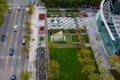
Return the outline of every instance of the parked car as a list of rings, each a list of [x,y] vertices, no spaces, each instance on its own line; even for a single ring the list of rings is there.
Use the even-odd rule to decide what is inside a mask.
[[[16,75],[12,75],[11,78],[11,80],[16,80]]]
[[[84,17],[88,17],[87,13],[84,11],[80,13],[82,14],[81,15]]]
[[[5,35],[2,34],[1,37],[1,41],[4,41],[5,39]]]
[[[14,48],[10,48],[9,53],[10,56],[13,56],[14,54]]]
[[[24,38],[22,41],[23,46],[24,45],[26,44],[26,40]]]
[[[10,14],[12,12],[12,8],[10,7],[8,11]]]

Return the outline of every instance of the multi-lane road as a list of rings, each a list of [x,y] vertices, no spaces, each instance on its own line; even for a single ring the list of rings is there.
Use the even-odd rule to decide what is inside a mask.
[[[25,33],[24,30],[24,25],[25,27],[24,23],[27,18],[26,9],[25,5],[19,12],[17,8],[19,3],[20,3],[20,1],[26,4],[30,3],[29,2],[29,0],[8,0],[8,5],[9,3],[18,4],[16,5],[10,5],[12,8],[12,13],[10,13],[6,12],[5,15],[5,19],[4,23],[0,26],[0,37],[3,33],[5,36],[5,41],[1,42],[0,40],[0,80],[10,80],[11,76],[12,75],[16,75],[18,79],[19,77],[19,72],[24,69],[26,61],[25,63],[25,59],[26,60],[25,54],[23,54],[21,50],[22,44],[23,34]],[[14,48],[14,54],[13,56],[9,56],[9,50],[10,48]],[[19,31],[15,32],[13,30],[14,25],[18,25],[18,30]],[[13,2],[10,2],[11,1]]]

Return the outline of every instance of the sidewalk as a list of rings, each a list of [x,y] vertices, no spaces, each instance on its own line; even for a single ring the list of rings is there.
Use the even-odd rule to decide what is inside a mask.
[[[31,17],[32,26],[31,24],[32,32],[31,38],[35,40],[32,41],[31,39],[30,44],[30,50],[29,55],[28,66],[32,68],[31,69],[30,71],[32,72],[31,80],[35,80],[36,78],[36,68],[35,64],[37,52],[37,30],[38,32],[37,28],[38,16],[37,11],[38,11],[36,7],[35,10],[32,16]]]

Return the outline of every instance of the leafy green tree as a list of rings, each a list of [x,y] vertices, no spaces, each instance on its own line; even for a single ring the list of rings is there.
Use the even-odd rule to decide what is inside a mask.
[[[29,42],[31,39],[31,35],[30,34],[26,34],[23,36],[25,39],[26,40]]]
[[[58,64],[55,60],[51,60],[50,63],[50,69],[48,73],[50,80],[57,80],[59,77],[59,69],[60,67],[59,62]]]
[[[106,76],[105,80],[115,80],[113,76]]]
[[[28,54],[29,52],[30,46],[29,45],[25,45],[23,46],[22,47],[22,52]]]
[[[119,64],[116,68],[116,71],[120,73],[120,66]]]
[[[3,17],[5,12],[8,8],[6,0],[0,0],[0,23],[1,25],[4,21],[4,18]]]
[[[21,80],[30,80],[31,77],[31,73],[27,70],[23,71],[22,72],[21,70],[20,75]]]
[[[96,66],[94,65],[84,65],[83,70],[82,68],[82,73],[88,77],[89,74],[94,72],[96,70]]]
[[[81,57],[85,58],[86,57],[91,57],[89,56],[93,53],[88,49],[86,48],[82,48],[79,53],[80,53]]]
[[[28,13],[29,16],[30,14],[30,20],[31,18],[32,13],[33,15],[34,9],[34,5],[32,4],[28,4],[28,7],[29,9],[27,13]]]
[[[102,80],[100,74],[96,73],[94,73],[88,76],[88,80]]]

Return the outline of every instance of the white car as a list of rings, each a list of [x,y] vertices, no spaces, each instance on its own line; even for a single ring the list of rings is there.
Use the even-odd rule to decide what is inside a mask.
[[[18,6],[18,11],[22,10],[21,9],[21,6]]]
[[[12,8],[10,7],[8,12],[11,13],[12,12]]]
[[[26,43],[26,41],[23,37],[22,44],[25,45]]]
[[[18,28],[18,25],[14,25],[14,32],[17,32]]]

